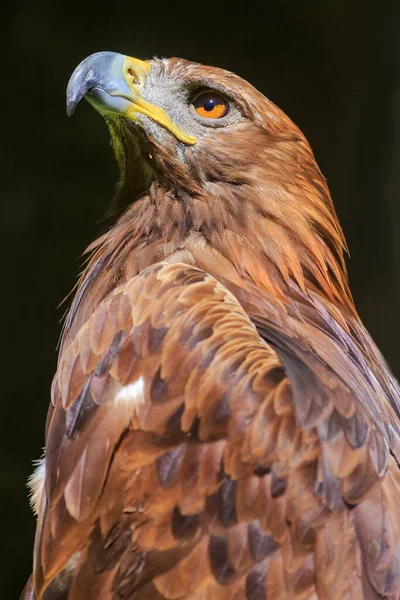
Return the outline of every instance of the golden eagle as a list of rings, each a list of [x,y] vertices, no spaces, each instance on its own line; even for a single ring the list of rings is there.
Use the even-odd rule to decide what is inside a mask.
[[[65,326],[46,427],[46,457],[32,478],[33,502],[38,517],[33,573],[23,597],[38,600],[349,600],[400,599],[400,502],[399,387],[357,315],[349,289],[344,261],[345,243],[325,181],[303,134],[282,111],[244,80],[228,71],[175,58],[143,61],[110,52],[100,52],[85,59],[73,73],[66,96],[70,115],[84,96],[106,120],[121,173],[116,199],[125,209],[112,228],[89,247],[91,257],[82,275]]]

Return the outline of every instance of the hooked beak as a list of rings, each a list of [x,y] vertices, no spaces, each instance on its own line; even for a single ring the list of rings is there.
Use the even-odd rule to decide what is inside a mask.
[[[196,144],[196,138],[186,134],[174,123],[165,110],[146,101],[141,95],[142,90],[151,67],[150,63],[112,52],[99,52],[89,56],[80,63],[70,78],[67,89],[67,115],[72,116],[78,104],[83,97],[102,115],[113,113],[135,121],[138,113],[146,115],[167,129],[181,142],[191,145]]]

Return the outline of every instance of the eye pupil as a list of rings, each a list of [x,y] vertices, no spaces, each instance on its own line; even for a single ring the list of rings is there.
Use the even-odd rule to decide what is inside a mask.
[[[215,100],[213,99],[208,99],[204,101],[203,108],[208,112],[212,111],[214,109],[215,105]]]

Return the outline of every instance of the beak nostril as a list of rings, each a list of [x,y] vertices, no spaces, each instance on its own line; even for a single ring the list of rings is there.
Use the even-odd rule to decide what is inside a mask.
[[[139,85],[140,81],[136,72],[130,67],[127,69],[127,73],[131,76],[133,80],[133,84],[138,85]]]

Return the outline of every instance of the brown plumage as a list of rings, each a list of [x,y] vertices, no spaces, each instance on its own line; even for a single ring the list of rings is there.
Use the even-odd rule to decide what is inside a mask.
[[[141,61],[101,52],[80,64],[71,81],[68,96],[71,111],[83,95],[107,118],[121,172],[116,204],[126,208],[114,226],[90,247],[91,256],[79,283],[65,326],[46,428],[46,459],[44,488],[40,470],[33,484],[38,520],[33,574],[23,597],[39,600],[223,600],[400,599],[400,500],[399,389],[379,352],[360,321],[349,290],[343,256],[345,243],[327,188],[306,139],[287,117],[248,83],[226,71],[177,59]],[[219,122],[198,117],[193,104],[200,91],[211,90],[229,109]]]

